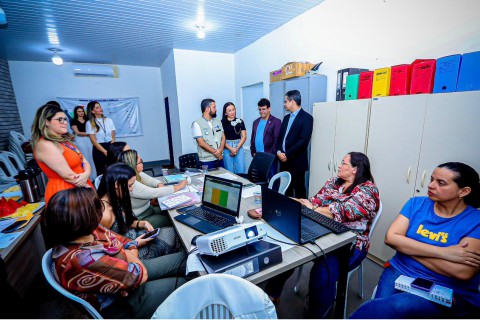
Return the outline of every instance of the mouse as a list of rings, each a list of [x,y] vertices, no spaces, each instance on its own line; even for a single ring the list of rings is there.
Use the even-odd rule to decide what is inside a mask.
[[[199,235],[194,236],[191,241],[191,243],[192,245],[196,246],[196,241],[198,237],[203,236],[199,234]]]

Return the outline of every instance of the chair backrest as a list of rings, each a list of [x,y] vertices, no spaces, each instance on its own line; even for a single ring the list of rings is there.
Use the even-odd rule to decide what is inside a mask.
[[[0,151],[0,161],[8,163],[5,166],[9,166],[14,173],[15,176],[17,174],[19,170],[24,170],[25,168],[24,164],[23,163],[18,157],[15,153],[7,151]]]
[[[223,318],[277,318],[275,307],[265,292],[260,288],[245,279],[236,276],[225,274],[209,274],[195,279],[185,284],[173,292],[158,308],[151,319],[178,318],[191,319],[195,318],[199,319],[212,318],[218,319]]]
[[[0,151],[0,183],[4,184],[16,182],[14,178],[14,176],[18,174],[18,170],[12,162],[9,156],[10,155],[14,155],[13,153],[5,151]]]
[[[25,158],[25,154],[21,147],[22,145],[26,140],[26,139],[21,133],[14,131],[10,131],[9,134],[9,151],[15,153],[21,161],[24,166],[26,162]]]
[[[383,210],[383,206],[381,200],[380,202],[379,209],[374,219],[373,220],[370,230],[369,237],[370,239],[372,235],[375,227],[381,215]]]
[[[248,172],[248,180],[254,183],[269,183],[268,177],[271,167],[275,158],[275,155],[269,153],[261,152],[257,152],[253,158],[249,167]]]
[[[180,169],[185,168],[199,168],[199,158],[197,153],[190,153],[188,154],[187,154],[179,156],[179,167]]]
[[[94,319],[104,319],[100,314],[91,304],[77,296],[71,293],[62,287],[57,281],[52,271],[53,267],[53,261],[51,257],[52,249],[49,249],[44,255],[42,259],[42,270],[45,277],[48,283],[58,292],[67,298],[72,300],[82,305],[87,311]]]
[[[276,180],[280,179],[280,183],[278,189],[278,193],[280,193],[284,195],[291,182],[291,175],[288,171],[284,171],[276,174],[272,177],[269,183],[268,188],[272,189]]]
[[[103,174],[101,174],[97,176],[94,181],[94,185],[97,190],[98,190],[98,188],[100,184],[101,180],[103,176]]]

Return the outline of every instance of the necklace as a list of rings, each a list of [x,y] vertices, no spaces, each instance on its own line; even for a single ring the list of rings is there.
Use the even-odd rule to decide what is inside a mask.
[[[232,121],[230,121],[230,123],[233,127],[234,129],[234,131],[237,135],[241,133],[242,130],[240,126],[239,130],[240,129],[237,133],[237,125],[241,124],[243,120],[236,118]]]
[[[82,169],[84,168],[84,157],[82,153],[80,152],[78,148],[69,142],[67,141],[61,142],[64,146],[75,152],[79,157],[81,161]]]

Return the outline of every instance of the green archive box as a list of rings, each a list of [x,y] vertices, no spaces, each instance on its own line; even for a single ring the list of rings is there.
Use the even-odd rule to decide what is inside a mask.
[[[355,75],[351,75],[347,76],[346,87],[345,96],[345,100],[356,100],[358,96],[359,82],[360,74],[353,74]]]

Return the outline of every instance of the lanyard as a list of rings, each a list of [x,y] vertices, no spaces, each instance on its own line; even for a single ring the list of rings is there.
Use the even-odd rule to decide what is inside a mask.
[[[96,122],[100,127],[104,133],[104,142],[107,142],[107,138],[106,138],[107,136],[105,122],[105,118],[102,117],[103,123],[103,127],[102,125],[99,121],[98,123],[96,118],[95,122],[96,120]]]
[[[75,152],[79,157],[81,161],[82,169],[84,168],[84,159],[83,155],[76,146],[75,146],[69,142],[65,141],[66,142],[61,142],[64,146]]]

